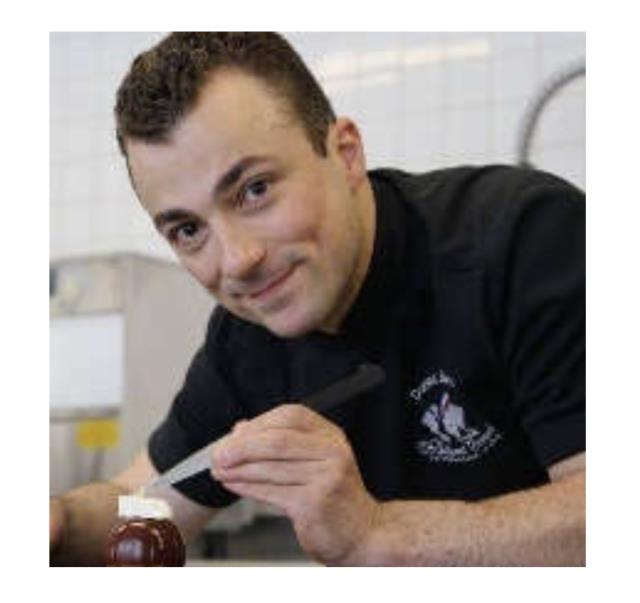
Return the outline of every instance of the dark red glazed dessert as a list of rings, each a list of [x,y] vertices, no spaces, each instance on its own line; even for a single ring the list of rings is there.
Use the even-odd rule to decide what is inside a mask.
[[[185,546],[179,531],[175,524],[170,519],[171,511],[164,501],[134,497],[119,497],[119,513],[121,520],[113,527],[108,536],[106,547],[106,565],[113,567],[129,566],[134,567],[177,567],[185,565]],[[123,504],[122,499],[127,499]]]

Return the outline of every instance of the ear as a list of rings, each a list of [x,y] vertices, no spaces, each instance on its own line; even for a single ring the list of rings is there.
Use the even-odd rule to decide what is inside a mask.
[[[358,128],[354,122],[347,118],[338,118],[334,124],[332,124],[329,138],[330,142],[330,148],[329,152],[333,153],[346,172],[348,182],[352,189],[356,190],[367,177],[366,170],[366,163],[362,141]]]

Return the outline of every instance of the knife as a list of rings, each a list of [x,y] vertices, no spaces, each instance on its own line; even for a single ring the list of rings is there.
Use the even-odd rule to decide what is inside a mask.
[[[382,368],[375,364],[365,363],[358,366],[355,372],[341,379],[302,401],[303,405],[323,415],[358,395],[366,392],[378,385],[384,380],[385,374]],[[211,454],[213,445],[220,440],[216,439],[178,463],[173,467],[156,478],[153,482],[142,488],[142,492],[158,486],[174,484],[208,469],[211,464]]]

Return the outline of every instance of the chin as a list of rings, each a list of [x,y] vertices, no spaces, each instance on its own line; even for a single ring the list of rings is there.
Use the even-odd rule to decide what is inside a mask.
[[[284,311],[265,316],[228,307],[226,308],[238,318],[247,322],[263,327],[274,335],[281,338],[294,338],[303,336],[311,332],[316,329],[316,322],[299,316],[293,316],[291,312]]]
[[[317,330],[323,322],[311,312],[301,312],[283,311],[262,319],[259,323],[277,337],[286,338],[294,338],[301,337]]]
[[[300,337],[306,335],[315,330],[313,325],[310,325],[306,323],[301,323],[273,321],[267,321],[260,324],[277,337],[288,339]]]

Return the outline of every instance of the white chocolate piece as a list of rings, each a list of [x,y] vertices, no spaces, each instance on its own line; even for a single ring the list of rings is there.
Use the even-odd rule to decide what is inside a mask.
[[[132,495],[128,496],[118,496],[118,515],[125,518],[138,517],[148,519],[172,519],[172,511],[170,506],[165,500],[157,498],[153,498]]]

